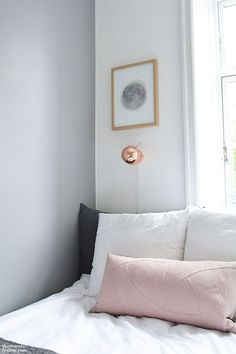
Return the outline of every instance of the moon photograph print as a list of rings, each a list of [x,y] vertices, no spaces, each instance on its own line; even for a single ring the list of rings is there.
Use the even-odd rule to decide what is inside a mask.
[[[128,109],[135,110],[139,108],[143,105],[146,98],[146,91],[144,86],[142,83],[134,82],[132,83],[130,83],[124,90],[122,94],[122,102],[124,106]]]
[[[112,130],[121,130],[135,128],[150,127],[159,125],[158,102],[158,63],[156,59],[151,59],[145,61],[116,67],[111,69],[112,85]]]

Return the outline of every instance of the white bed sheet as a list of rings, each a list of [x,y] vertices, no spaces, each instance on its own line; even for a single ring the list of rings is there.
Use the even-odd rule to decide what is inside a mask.
[[[114,317],[106,314],[88,314],[89,310],[95,302],[94,298],[85,296],[89,277],[85,277],[69,288],[46,299],[0,318],[0,337],[9,340],[37,347],[53,350],[60,354],[161,354],[236,354],[236,334],[207,330],[185,325],[177,325],[162,320],[143,318],[138,319],[133,317],[127,316]]]

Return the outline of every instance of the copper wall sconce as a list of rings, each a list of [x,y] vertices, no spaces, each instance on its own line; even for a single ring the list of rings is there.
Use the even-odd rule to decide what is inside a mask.
[[[128,164],[136,164],[140,163],[143,159],[143,154],[139,147],[140,146],[135,146],[129,145],[131,146],[127,146],[122,150],[121,155],[122,159]]]

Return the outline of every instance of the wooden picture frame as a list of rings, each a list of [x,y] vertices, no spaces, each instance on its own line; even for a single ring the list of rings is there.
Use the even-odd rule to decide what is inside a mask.
[[[116,67],[111,69],[112,99],[112,129],[113,131],[130,129],[148,127],[158,126],[159,122],[158,91],[158,61],[154,58],[149,60],[143,61]]]

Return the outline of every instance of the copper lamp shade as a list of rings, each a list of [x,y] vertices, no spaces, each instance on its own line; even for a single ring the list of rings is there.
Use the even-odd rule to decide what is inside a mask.
[[[143,159],[143,154],[141,150],[140,150],[138,146],[133,146],[129,145],[131,146],[126,146],[122,151],[121,156],[124,161],[128,164],[136,164],[140,163]]]

